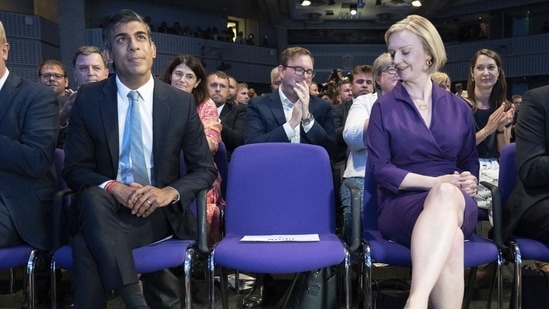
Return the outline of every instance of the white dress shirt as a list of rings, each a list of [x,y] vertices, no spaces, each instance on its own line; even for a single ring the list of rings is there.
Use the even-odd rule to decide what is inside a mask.
[[[153,144],[153,131],[152,127],[153,123],[152,116],[153,103],[154,81],[152,75],[146,84],[136,90],[139,94],[142,101],[138,105],[140,112],[143,147],[148,176],[151,181],[151,170],[153,166],[152,148]],[[118,108],[119,146],[119,156],[122,149],[122,144],[124,132],[124,127],[129,104],[128,94],[132,89],[127,88],[119,79],[116,75],[116,81],[118,92],[117,100]],[[120,168],[120,164],[118,165],[117,180],[121,182]]]

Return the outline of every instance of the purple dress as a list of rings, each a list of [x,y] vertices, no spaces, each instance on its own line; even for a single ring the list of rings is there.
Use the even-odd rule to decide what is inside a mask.
[[[430,127],[426,126],[419,112],[402,84],[398,83],[393,90],[380,98],[374,105],[371,112],[367,134],[367,141],[369,160],[378,184],[378,226],[384,238],[395,241],[406,246],[410,246],[412,230],[418,217],[422,210],[428,191],[400,191],[399,187],[407,173],[411,172],[428,176],[439,176],[445,174],[451,174],[455,171],[469,171],[478,178],[479,168],[473,116],[470,108],[464,100],[433,84],[432,97],[432,117]],[[464,193],[466,204],[462,229],[466,239],[474,232],[477,220],[477,205],[473,198]]]

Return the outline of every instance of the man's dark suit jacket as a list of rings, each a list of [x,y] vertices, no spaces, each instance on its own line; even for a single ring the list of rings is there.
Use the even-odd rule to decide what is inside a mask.
[[[192,239],[196,237],[196,220],[188,208],[195,195],[200,189],[210,187],[217,174],[200,119],[196,112],[196,105],[192,96],[155,78],[153,100],[153,143],[152,152],[153,160],[152,183],[159,188],[170,186],[176,189],[180,195],[180,202],[160,209],[166,214],[176,236],[181,239]],[[117,101],[117,87],[114,75],[106,80],[81,86],[71,112],[70,128],[65,145],[65,161],[64,176],[69,187],[76,192],[88,186],[98,186],[108,180],[116,179],[119,161],[119,135]],[[187,175],[180,177],[180,151],[184,152]]]
[[[254,98],[248,103],[248,107],[245,130],[245,143],[284,142],[290,142],[288,139],[283,127],[286,120],[279,93],[280,92],[276,91],[272,93]],[[327,150],[328,154],[333,155],[335,151],[335,133],[331,107],[327,102],[315,96],[310,96],[309,112],[314,116],[314,125],[306,134],[301,126],[300,143],[314,144],[321,146]]]
[[[52,165],[59,125],[59,112],[56,98],[54,92],[47,87],[21,78],[9,72],[8,77],[0,92],[0,198],[7,207],[18,232],[23,241],[37,248],[44,249],[51,249],[51,206],[56,189],[56,180],[55,171]]]
[[[337,162],[343,161],[346,162],[347,154],[347,145],[343,137],[343,132],[348,114],[350,108],[353,103],[352,99],[337,105],[332,105],[332,109],[335,129],[337,147],[337,151],[336,156],[334,161]]]
[[[219,117],[223,126],[221,133],[222,140],[226,147],[228,154],[231,154],[236,148],[244,143],[244,126],[246,118],[247,105],[239,104],[235,104],[231,102],[227,102],[224,106]]]
[[[544,86],[526,92],[523,97],[523,103],[521,104],[519,117],[516,128],[516,143],[517,155],[518,179],[517,184],[504,210],[504,221],[503,223],[504,237],[509,237],[514,231],[518,225],[523,214],[532,206],[544,200],[549,204],[549,86]]]
[[[518,182],[505,207],[503,227],[504,237],[510,236],[514,231],[518,225],[523,214],[532,206],[544,200],[549,204],[549,86],[546,86],[528,91],[523,95],[518,122],[515,128],[516,135],[517,153]],[[502,166],[499,168],[506,168]]]

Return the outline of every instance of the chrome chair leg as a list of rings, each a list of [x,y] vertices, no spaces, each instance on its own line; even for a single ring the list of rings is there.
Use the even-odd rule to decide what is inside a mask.
[[[372,293],[372,262],[370,248],[367,244],[364,247],[364,277],[363,275],[364,281],[364,300],[365,308],[371,309],[373,304]]]
[[[351,280],[350,270],[351,262],[351,258],[349,252],[345,248],[345,257],[344,261],[345,265],[345,286],[346,296],[345,294],[346,307],[347,309],[351,309],[352,305],[351,292],[352,287]]]
[[[36,293],[35,274],[36,264],[37,266],[39,253],[37,250],[33,250],[30,255],[27,264],[27,273],[24,281],[24,285],[26,292],[26,298],[29,309],[35,309],[36,305]]]
[[[213,250],[208,258],[208,266],[209,274],[208,278],[209,284],[209,309],[214,309],[215,303],[215,275],[214,270],[215,272],[214,256],[214,252]]]
[[[192,263],[196,253],[195,252],[194,248],[188,248],[185,255],[184,267],[185,281],[185,308],[187,309],[191,309],[192,307],[191,283]]]

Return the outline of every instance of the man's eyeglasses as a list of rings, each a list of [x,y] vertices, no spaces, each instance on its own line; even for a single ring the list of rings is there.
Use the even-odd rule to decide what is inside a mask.
[[[282,65],[286,68],[292,68],[296,74],[296,75],[300,76],[304,76],[305,74],[305,73],[311,76],[312,79],[315,76],[316,72],[311,69],[305,70],[307,69],[301,68],[303,67],[296,66]]]
[[[41,74],[40,77],[45,80],[50,80],[53,76],[55,80],[60,80],[65,77],[66,77],[65,75],[56,73],[44,73],[46,74]]]
[[[397,70],[396,68],[392,66],[387,66],[389,67],[385,67],[382,71],[382,73],[385,72],[390,74],[393,75],[397,74]]]

